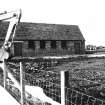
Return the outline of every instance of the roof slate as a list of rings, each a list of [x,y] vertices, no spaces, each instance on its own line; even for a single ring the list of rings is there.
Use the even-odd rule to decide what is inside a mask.
[[[34,23],[22,22],[20,23],[19,23],[18,27],[17,27],[15,40],[85,40],[78,26],[76,25],[68,25],[56,24],[52,24],[38,23]],[[0,39],[4,39],[8,28],[9,23],[7,22],[0,22]]]

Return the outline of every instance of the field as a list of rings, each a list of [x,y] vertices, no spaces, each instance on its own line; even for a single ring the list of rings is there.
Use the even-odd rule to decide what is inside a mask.
[[[69,71],[69,79],[65,81],[69,82],[68,83],[68,86],[65,87],[66,93],[67,100],[71,100],[72,104],[70,103],[66,105],[74,105],[74,102],[76,105],[86,105],[87,99],[92,100],[92,102],[87,104],[92,105],[94,100],[95,101],[98,102],[93,104],[96,105],[104,105],[105,97],[105,61],[104,57],[98,57],[90,58],[84,57],[80,57],[78,58],[70,58],[56,59],[52,59],[32,61],[28,60],[24,62],[24,66],[25,82],[27,85],[35,86],[37,85],[43,88],[44,90],[46,95],[52,98],[56,101],[60,102],[61,101],[60,98],[60,72],[61,70],[65,70]],[[10,69],[10,71],[19,82],[19,68],[18,66],[14,66],[11,62],[7,64]],[[79,97],[82,97],[82,104],[81,103],[79,104],[80,101],[78,101]],[[18,64],[15,62],[16,65],[20,65]],[[67,91],[66,89],[67,87],[68,89]],[[75,97],[76,95],[76,99],[75,101]],[[70,99],[71,97],[72,99],[72,100]],[[15,68],[13,69],[10,68]],[[50,95],[49,93],[50,91]],[[72,97],[71,95],[72,93]],[[75,103],[76,102],[78,103]]]
[[[69,83],[68,87],[70,88],[67,90],[71,92],[67,93],[68,94],[72,94],[72,96],[68,96],[69,98],[69,100],[71,100],[70,98],[74,99],[73,101],[72,99],[72,103],[73,103],[77,102],[76,104],[76,105],[80,105],[79,100],[78,103],[77,100],[81,97],[82,100],[81,101],[82,105],[88,104],[87,103],[87,100],[88,102],[91,98],[91,103],[88,103],[89,105],[93,105],[94,102],[94,105],[104,105],[105,103],[104,104],[105,98],[105,59],[103,58],[94,58],[92,59],[86,59],[77,61],[69,62],[68,64],[64,65],[63,64],[63,68],[65,66],[69,71],[69,78],[68,85]],[[76,100],[75,101],[75,96],[76,96]]]

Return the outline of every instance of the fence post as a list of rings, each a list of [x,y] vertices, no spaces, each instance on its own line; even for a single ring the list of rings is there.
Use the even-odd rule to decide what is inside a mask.
[[[61,71],[61,105],[65,105],[65,71]]]
[[[20,85],[21,89],[20,87],[21,95],[21,105],[25,105],[25,88],[24,79],[23,66],[22,62],[20,62]]]
[[[65,87],[69,88],[69,80],[70,74],[69,76],[69,71],[65,71]]]
[[[4,59],[3,64],[3,75],[4,85],[4,89],[6,89],[6,84],[7,72],[6,63]]]
[[[69,71],[61,71],[61,105],[66,105],[66,93],[67,95],[66,91],[65,93],[66,89],[65,87],[69,87]]]

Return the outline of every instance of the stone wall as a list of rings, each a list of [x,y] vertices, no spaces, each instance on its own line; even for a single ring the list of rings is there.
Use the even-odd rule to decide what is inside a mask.
[[[51,55],[61,55],[74,54],[74,50],[75,52],[74,47],[74,42],[72,41],[68,41],[67,45],[68,47],[68,49],[62,49],[61,46],[61,41],[56,41],[57,46],[56,49],[52,49],[50,45],[51,45],[50,42],[51,41],[46,41],[46,44],[45,49],[40,49],[40,42],[39,41],[35,41],[35,49],[33,50],[28,48],[28,41],[24,41],[23,46],[23,56],[42,56],[46,55],[44,56]]]
[[[1,48],[4,42],[5,41],[0,41],[0,48]]]
[[[67,49],[63,49],[61,46],[61,41],[56,41],[56,45],[57,45],[56,49],[52,49],[51,46],[50,40],[46,41],[46,45],[44,49],[40,49],[40,41],[36,40],[38,41],[34,41],[35,43],[34,42],[35,46],[35,49],[28,48],[28,41],[25,41],[21,44],[23,44],[22,47],[22,56],[45,56],[49,55],[47,56],[52,55],[58,55],[56,56],[61,55],[75,54],[75,52],[74,43],[76,42],[72,41],[67,41]],[[85,53],[84,52],[85,48],[84,50],[85,46],[85,42],[79,41],[80,45],[80,46],[81,53]]]
[[[61,46],[61,41],[56,41],[56,45],[57,45],[56,49],[52,49],[51,46],[50,40],[46,40],[46,44],[45,49],[40,49],[40,41],[36,40],[38,41],[35,41],[35,49],[34,50],[29,48],[28,47],[28,41],[23,41],[22,44],[22,56],[26,57],[29,56],[44,56],[45,54],[45,56],[49,55],[47,56],[52,55],[58,55],[56,56],[61,55],[75,54],[75,50],[74,45],[75,41],[67,41],[67,46],[68,48],[67,49],[63,49]],[[85,41],[78,41],[80,42],[80,46],[82,47],[80,47],[81,53],[84,53],[85,51]],[[11,52],[15,57],[15,55],[14,48],[15,50],[14,46],[12,46],[11,51]],[[3,44],[3,41],[0,41],[0,46],[4,45]]]
[[[74,41],[68,41],[67,43],[68,51],[71,53],[69,54],[74,54],[75,52],[74,45]]]

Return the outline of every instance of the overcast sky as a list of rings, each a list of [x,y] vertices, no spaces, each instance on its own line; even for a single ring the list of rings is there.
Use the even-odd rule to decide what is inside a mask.
[[[75,25],[79,25],[80,28],[86,40],[86,44],[91,44],[100,46],[101,45],[105,46],[105,0],[4,0],[0,1],[0,12],[7,10],[14,10],[20,8],[22,9],[22,17],[21,21],[29,22],[44,23],[64,24]]]

